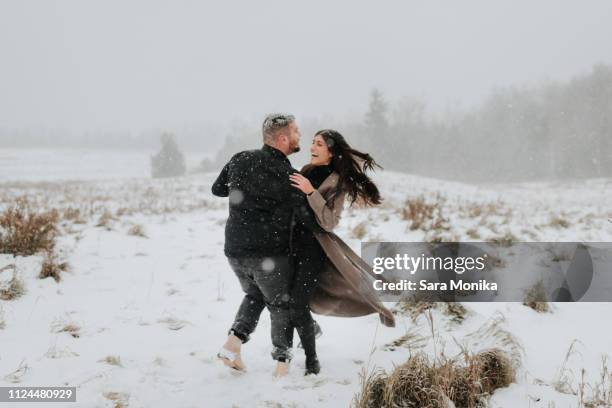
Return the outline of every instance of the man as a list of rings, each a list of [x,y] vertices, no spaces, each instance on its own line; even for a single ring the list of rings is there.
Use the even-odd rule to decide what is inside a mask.
[[[224,167],[212,187],[213,195],[229,198],[229,217],[226,224],[224,252],[245,293],[225,344],[217,356],[228,366],[238,370],[246,369],[240,357],[241,344],[246,343],[257,324],[263,303],[269,309],[272,323],[271,334],[273,346],[272,358],[278,361],[275,376],[286,375],[291,357],[287,331],[290,327],[289,302],[294,269],[290,260],[290,250],[292,223],[299,222],[310,230],[321,231],[303,193],[291,186],[289,176],[295,172],[287,158],[291,154],[299,151],[300,134],[293,115],[281,114],[270,114],[263,122],[262,129],[264,145],[260,150],[244,151],[234,155]]]

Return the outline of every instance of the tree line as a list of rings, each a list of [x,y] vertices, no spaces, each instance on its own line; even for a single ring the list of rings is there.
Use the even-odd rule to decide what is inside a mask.
[[[428,113],[423,101],[407,99],[393,103],[386,101],[383,93],[375,89],[371,91],[367,111],[361,119],[343,123],[335,121],[308,120],[300,123],[304,140],[301,145],[306,152],[310,138],[319,128],[332,127],[341,131],[352,145],[371,154],[386,169],[433,177],[463,181],[510,181],[543,180],[612,176],[612,66],[598,64],[589,72],[566,81],[550,82],[537,85],[508,87],[494,90],[481,105],[467,111],[433,115]],[[257,129],[245,133],[230,135],[215,160],[202,163],[205,170],[218,169],[234,153],[243,148],[256,148],[261,144]],[[306,153],[299,162],[309,160]]]

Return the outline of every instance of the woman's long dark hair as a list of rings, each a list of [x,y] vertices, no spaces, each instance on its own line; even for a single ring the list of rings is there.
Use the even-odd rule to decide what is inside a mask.
[[[380,204],[382,200],[379,190],[372,180],[364,173],[367,171],[373,171],[375,167],[381,168],[369,154],[361,152],[350,147],[343,136],[339,132],[329,129],[317,131],[315,137],[319,135],[323,138],[332,155],[332,159],[330,164],[335,172],[339,173],[339,181],[331,200],[327,201],[332,203],[338,194],[342,191],[346,191],[351,202],[351,205],[358,201],[367,206],[372,206]],[[309,164],[302,169],[302,173],[306,174],[315,167],[317,167]]]

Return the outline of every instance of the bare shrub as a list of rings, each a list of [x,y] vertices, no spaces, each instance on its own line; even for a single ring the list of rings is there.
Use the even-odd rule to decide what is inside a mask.
[[[0,216],[0,253],[7,253],[15,255],[27,256],[32,255],[41,251],[50,251],[54,248],[55,238],[58,230],[57,225],[59,216],[56,210],[47,211],[38,213],[33,210],[26,199],[19,199],[14,205],[3,212]]]

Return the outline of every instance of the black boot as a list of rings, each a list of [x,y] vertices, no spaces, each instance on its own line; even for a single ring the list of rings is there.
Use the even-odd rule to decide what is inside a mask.
[[[305,375],[309,375],[313,374],[316,375],[320,373],[320,364],[316,355],[312,356],[307,356],[306,359],[306,368]]]
[[[319,324],[314,320],[313,321],[315,333],[315,339],[317,339],[321,337],[323,333],[321,328]],[[300,341],[297,346],[297,348],[304,348],[301,341]]]
[[[320,366],[319,362],[317,358],[316,349],[316,341],[315,328],[314,321],[305,327],[296,327],[299,336],[301,340],[306,357],[306,370],[305,375],[314,374],[318,374],[320,371]]]

